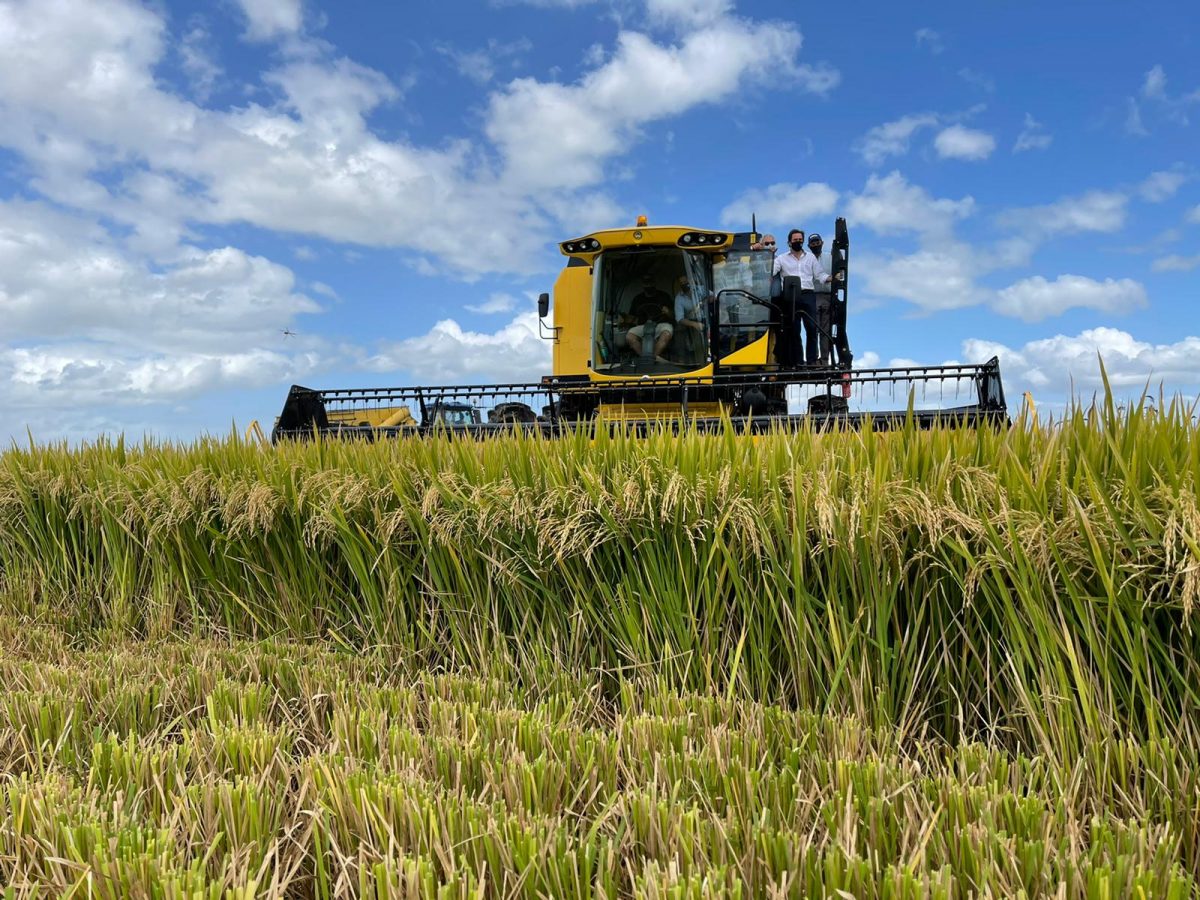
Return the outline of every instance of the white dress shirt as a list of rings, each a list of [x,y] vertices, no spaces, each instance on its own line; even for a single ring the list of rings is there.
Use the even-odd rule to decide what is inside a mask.
[[[793,252],[789,252],[776,257],[774,263],[772,275],[776,275],[781,274],[785,277],[802,277],[801,272],[801,267],[805,259],[809,254],[801,250],[801,256],[797,257]]]
[[[830,256],[824,253],[819,257],[810,252],[801,263],[801,285],[803,290],[813,290],[824,293],[830,293],[831,287]]]

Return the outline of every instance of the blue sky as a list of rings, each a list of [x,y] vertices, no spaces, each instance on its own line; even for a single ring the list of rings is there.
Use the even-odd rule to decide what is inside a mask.
[[[226,0],[209,4],[126,0],[0,0],[0,431],[0,436],[78,439],[113,431],[184,438],[275,415],[291,382],[330,387],[532,379],[549,370],[549,347],[536,336],[535,299],[561,267],[557,241],[648,215],[652,223],[747,228],[750,214],[781,237],[793,225],[830,234],[835,216],[847,216],[853,244],[850,334],[860,363],[975,361],[999,353],[1010,399],[1027,390],[1048,406],[1098,386],[1097,352],[1125,394],[1149,384],[1195,396],[1200,384],[1200,19],[1182,3],[1001,3],[849,4],[834,12],[792,4],[708,0],[496,0],[471,4]]]

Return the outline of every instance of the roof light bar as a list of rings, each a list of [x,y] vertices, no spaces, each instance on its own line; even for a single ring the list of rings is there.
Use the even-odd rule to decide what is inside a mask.
[[[568,254],[581,253],[592,253],[597,252],[601,249],[601,245],[599,241],[593,238],[583,238],[565,242],[560,245],[563,252]]]
[[[687,232],[679,238],[678,244],[682,246],[705,245],[719,246],[725,243],[728,239],[728,235],[723,233]]]

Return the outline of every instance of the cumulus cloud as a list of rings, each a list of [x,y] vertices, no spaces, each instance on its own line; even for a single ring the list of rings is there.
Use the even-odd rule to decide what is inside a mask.
[[[189,400],[203,392],[228,387],[257,387],[300,377],[321,360],[317,353],[290,355],[264,349],[225,353],[141,356],[123,354],[110,347],[75,344],[58,344],[28,348],[22,347],[0,350],[0,383],[6,403],[19,408],[84,408],[101,405],[152,404],[175,400]]]
[[[1155,260],[1152,265],[1152,270],[1156,272],[1179,271],[1190,271],[1200,266],[1200,255],[1191,256],[1169,255]]]
[[[974,86],[987,93],[994,93],[996,89],[996,84],[993,78],[985,74],[972,69],[968,67],[964,67],[958,71],[959,77],[965,82]]]
[[[493,80],[502,65],[510,68],[519,66],[523,55],[532,50],[532,44],[526,37],[510,42],[502,42],[490,37],[485,47],[472,50],[463,50],[447,45],[438,45],[435,50],[451,60],[460,74],[476,83],[485,84]]]
[[[498,7],[524,5],[542,8],[550,8],[573,9],[594,4],[598,0],[490,0],[490,5]]]
[[[1050,234],[1064,234],[1088,232],[1113,233],[1124,225],[1129,198],[1122,192],[1093,190],[1078,196],[1066,197],[1047,205],[1008,210],[1000,216],[1001,223],[1016,228]]]
[[[364,362],[365,367],[374,371],[403,372],[411,379],[421,379],[434,383],[534,382],[551,370],[551,343],[539,337],[537,312],[521,313],[496,332],[478,332],[465,329],[454,319],[438,321],[426,334],[386,344]]]
[[[677,26],[692,29],[706,26],[730,13],[734,5],[732,0],[646,0],[646,8],[649,19],[655,24]]]
[[[1182,185],[1188,181],[1190,176],[1181,169],[1176,169],[1154,172],[1139,185],[1138,192],[1143,199],[1152,203],[1158,203],[1169,199],[1174,196]]]
[[[1166,78],[1164,70],[1161,64],[1157,64],[1145,74],[1141,90],[1141,96],[1150,99],[1163,97],[1165,94]]]
[[[800,33],[791,25],[724,18],[686,34],[677,45],[660,45],[641,33],[621,32],[613,56],[574,86],[519,78],[491,98],[485,130],[503,160],[502,177],[531,195],[544,190],[574,190],[600,181],[605,163],[628,148],[640,127],[652,121],[675,115],[697,105],[719,102],[750,83],[777,79],[791,70],[801,43]],[[538,141],[529,141],[531,133],[540,136]]]
[[[1194,392],[1200,384],[1200,337],[1188,336],[1173,344],[1154,344],[1138,340],[1128,332],[1109,327],[1088,329],[1074,336],[1060,334],[1030,342],[1016,348],[984,339],[969,339],[963,343],[963,357],[969,362],[982,362],[994,355],[1000,358],[1001,368],[1009,396],[1023,389],[1033,390],[1035,396],[1066,397],[1073,385],[1078,392],[1103,388],[1098,357],[1102,358],[1110,381],[1116,391],[1127,394],[1149,384],[1152,389],[1161,382],[1184,392]]]
[[[1046,149],[1052,143],[1053,137],[1046,133],[1042,124],[1031,115],[1026,112],[1023,127],[1013,147],[1013,154],[1032,150]]]
[[[971,161],[985,160],[995,149],[995,140],[989,133],[959,125],[951,125],[937,134],[934,145],[939,157]]]
[[[919,113],[905,116],[872,128],[856,143],[855,149],[869,165],[878,166],[888,158],[907,153],[913,136],[919,131],[937,125],[940,119],[936,113]]]
[[[1132,97],[1127,98],[1128,112],[1125,122],[1125,132],[1138,136],[1145,136],[1150,133],[1143,121],[1143,109],[1158,120],[1166,120],[1182,126],[1190,125],[1190,116],[1192,109],[1200,105],[1200,87],[1184,93],[1173,94],[1167,89],[1168,80],[1163,65],[1157,64],[1144,75],[1138,98]]]
[[[55,4],[12,4],[0,42],[0,143],[15,149],[35,171],[34,188],[60,204],[107,216],[144,237],[146,253],[167,254],[191,224],[248,223],[256,227],[455,260],[464,231],[475,232],[481,270],[528,273],[541,264],[545,244],[565,231],[597,224],[579,211],[613,212],[614,204],[603,192],[613,162],[635,145],[645,125],[735,96],[745,88],[795,75],[812,92],[827,90],[837,77],[831,68],[798,64],[801,35],[794,25],[755,21],[720,13],[721,3],[705,6],[713,14],[666,43],[629,29],[619,33],[615,49],[571,84],[520,77],[489,96],[481,125],[490,142],[461,137],[426,147],[404,139],[383,140],[367,124],[375,109],[402,98],[406,86],[336,54],[330,46],[305,37],[300,3],[246,2],[242,8],[256,36],[291,36],[283,62],[262,76],[275,95],[271,103],[252,102],[231,110],[210,109],[171,93],[155,75],[166,49],[166,22],[151,8],[126,0],[56,0]]]
[[[1150,134],[1144,123],[1142,118],[1140,104],[1133,98],[1128,98],[1126,105],[1126,114],[1123,125],[1124,131],[1128,134],[1137,137],[1145,137]]]
[[[987,299],[987,293],[976,284],[976,279],[988,267],[969,246],[958,242],[948,242],[936,247],[929,246],[910,254],[868,255],[858,257],[857,267],[871,296],[903,298],[925,313],[979,305]]]
[[[156,265],[126,251],[98,225],[34,202],[0,202],[0,316],[8,345],[0,348],[0,408],[25,410],[23,421],[59,428],[44,410],[95,409],[193,399],[199,392],[232,386],[252,387],[302,375],[337,354],[322,339],[296,338],[284,345],[281,331],[292,327],[300,316],[321,311],[317,303],[296,289],[294,274],[287,268],[232,247],[205,250],[181,246],[170,264]]]
[[[998,313],[1017,317],[1030,322],[1061,314],[1073,308],[1086,308],[1111,313],[1124,313],[1147,306],[1146,292],[1141,284],[1131,279],[1106,279],[1102,282],[1080,275],[1061,275],[1052,282],[1041,276],[1035,276],[1020,281],[998,292],[992,306]]]
[[[944,49],[944,45],[941,34],[932,28],[926,27],[922,27],[914,33],[915,40],[918,47],[924,48],[934,55],[938,55],[942,53]]]
[[[265,41],[297,33],[301,29],[303,22],[303,12],[301,0],[236,0],[246,20],[246,38],[255,41]]]
[[[778,223],[778,228],[789,227],[794,223],[805,223],[815,218],[829,216],[835,211],[839,198],[839,193],[827,184],[820,182],[812,182],[802,185],[791,183],[778,183],[761,190],[753,189],[745,192],[726,207],[721,214],[722,223],[735,227],[748,227],[752,215],[756,215],[761,228],[766,228],[765,223]]]
[[[882,235],[915,234],[920,248],[912,253],[869,252],[856,254],[855,267],[870,296],[899,298],[908,301],[924,313],[979,305],[990,299],[991,293],[977,284],[977,279],[989,272],[1027,262],[1033,245],[1025,239],[1010,239],[990,247],[974,247],[955,237],[955,225],[972,214],[976,203],[970,195],[959,199],[933,197],[924,188],[909,183],[898,171],[885,176],[871,175],[862,193],[852,195],[845,209],[850,227],[864,226]]]
[[[80,338],[172,349],[213,351],[246,346],[293,322],[298,315],[319,312],[319,305],[295,289],[294,274],[285,267],[230,247],[207,250],[185,248],[171,266],[154,268],[125,253],[103,230],[33,202],[0,203],[0,317],[5,321],[5,337],[11,340]]]
[[[957,200],[946,198],[934,198],[920,186],[910,184],[897,170],[885,176],[871,175],[862,193],[852,196],[847,206],[847,217],[852,223],[864,225],[881,234],[912,232],[941,237],[948,235],[956,221],[970,216],[974,209],[975,201],[970,195]]]
[[[193,93],[199,102],[206,102],[222,73],[220,66],[213,60],[208,46],[212,38],[202,21],[197,18],[192,20],[189,30],[182,37],[179,46],[182,67],[189,79]]]
[[[484,302],[477,304],[469,304],[464,307],[469,311],[481,314],[495,314],[509,312],[516,308],[517,302],[516,298],[509,294],[497,292],[490,295]]]

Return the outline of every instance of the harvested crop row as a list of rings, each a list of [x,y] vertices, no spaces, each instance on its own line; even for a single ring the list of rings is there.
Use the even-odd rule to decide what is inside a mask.
[[[844,890],[858,897],[1050,894],[1069,896],[1189,896],[1200,855],[1200,771],[1194,751],[1165,742],[1093,744],[1070,767],[974,745],[918,741],[850,719],[673,692],[660,683],[624,681],[613,695],[599,683],[559,675],[525,683],[413,671],[382,654],[352,655],[299,646],[173,641],[72,649],[61,632],[0,620],[0,678],[11,687],[0,707],[0,876],[12,898],[59,892],[103,898],[150,896],[444,897],[449,896],[828,896]]]

